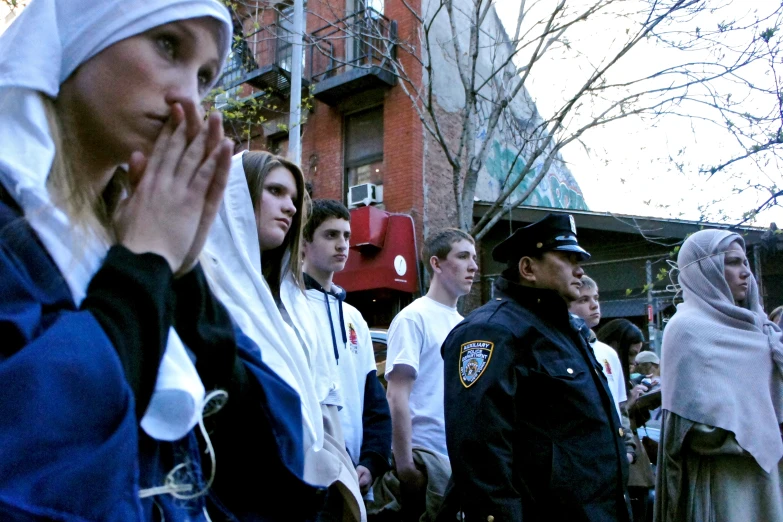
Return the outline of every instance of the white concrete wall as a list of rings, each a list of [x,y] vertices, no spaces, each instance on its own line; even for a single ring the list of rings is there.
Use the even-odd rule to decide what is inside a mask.
[[[430,36],[433,71],[433,90],[438,105],[448,113],[459,114],[465,107],[465,95],[455,55],[448,15],[444,7],[437,13]],[[523,142],[512,135],[511,130],[507,124],[500,123],[492,136],[487,136],[486,121],[476,121],[476,147],[480,147],[484,140],[491,139],[490,151],[479,178],[475,197],[482,201],[495,201],[502,191],[508,171]],[[524,203],[530,205],[560,208],[587,209],[581,190],[569,169],[559,157],[551,166],[548,173],[530,197],[523,202],[517,201],[517,196],[524,192],[535,175],[528,174],[526,181],[519,186],[512,195],[510,203]],[[477,71],[479,78],[486,78],[506,60],[512,50],[505,32],[493,6],[484,21],[480,38],[480,50]],[[505,117],[537,126],[541,121],[534,103],[526,90],[522,89],[510,104],[510,112]],[[473,0],[454,0],[454,7],[462,52],[469,50],[470,19],[462,13],[470,13],[473,9]],[[440,0],[424,0],[423,8],[425,19],[430,20],[440,5]],[[513,64],[503,73],[509,76],[500,83],[507,88],[515,81]],[[514,170],[518,173],[526,162],[524,153],[515,165]],[[488,97],[493,98],[491,88],[489,84],[482,90]],[[488,115],[490,108],[486,101],[481,112]],[[541,167],[541,160],[535,168],[537,173]]]

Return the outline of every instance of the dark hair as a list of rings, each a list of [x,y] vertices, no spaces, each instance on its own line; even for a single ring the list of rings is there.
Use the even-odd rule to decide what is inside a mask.
[[[630,389],[629,382],[630,367],[629,352],[630,346],[644,341],[644,337],[640,329],[627,319],[615,319],[610,321],[598,330],[596,335],[598,340],[614,348],[618,354],[626,380],[626,389]]]
[[[432,275],[432,268],[430,264],[431,257],[435,256],[442,260],[446,259],[451,249],[453,244],[463,240],[466,240],[475,245],[474,239],[467,233],[459,229],[453,228],[439,229],[428,235],[424,242],[422,250],[422,260],[428,272]]]
[[[242,161],[254,210],[257,211],[260,203],[265,179],[271,170],[280,167],[284,168],[292,174],[296,184],[297,196],[294,202],[296,212],[292,218],[292,222],[284,241],[280,246],[262,254],[262,272],[275,296],[279,293],[280,285],[289,270],[292,274],[294,281],[300,288],[304,289],[301,262],[301,238],[303,226],[306,218],[309,196],[306,191],[303,173],[297,165],[279,156],[264,151],[248,151],[242,156]],[[290,258],[286,261],[286,252],[290,252]]]
[[[331,218],[344,219],[350,223],[351,217],[347,208],[340,202],[336,200],[326,199],[316,199],[311,202],[309,217],[304,227],[303,236],[305,241],[312,242],[316,230],[322,223]]]

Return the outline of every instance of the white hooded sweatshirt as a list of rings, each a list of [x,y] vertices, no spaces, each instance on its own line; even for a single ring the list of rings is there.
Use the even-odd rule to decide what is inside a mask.
[[[324,416],[328,416],[327,407],[339,404],[336,370],[330,354],[321,352],[312,337],[314,330],[308,325],[306,296],[288,276],[281,285],[280,296],[294,327],[283,318],[267,282],[263,276],[256,219],[240,153],[234,156],[222,206],[208,237],[202,256],[202,264],[211,287],[243,332],[258,345],[262,360],[299,394],[302,407],[305,465],[305,480],[315,485],[326,486],[339,483],[349,508],[357,520],[365,520],[366,516],[357,477],[339,434],[336,440],[329,431],[324,431]]]

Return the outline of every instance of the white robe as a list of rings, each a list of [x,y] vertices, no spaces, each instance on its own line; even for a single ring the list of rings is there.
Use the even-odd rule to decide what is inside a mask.
[[[281,298],[298,333],[283,318],[262,272],[256,221],[240,153],[234,157],[222,206],[210,233],[201,258],[205,273],[213,291],[225,306],[242,331],[259,346],[262,360],[299,394],[302,405],[305,469],[304,479],[309,483],[321,486],[335,485],[343,494],[351,520],[365,520],[366,516],[355,470],[345,449],[338,423],[331,422],[337,409],[329,398],[337,388],[336,371],[329,367],[330,354],[322,354],[311,338],[315,330],[307,322],[307,315],[301,312],[307,309],[305,294],[289,279],[284,279],[280,292]]]

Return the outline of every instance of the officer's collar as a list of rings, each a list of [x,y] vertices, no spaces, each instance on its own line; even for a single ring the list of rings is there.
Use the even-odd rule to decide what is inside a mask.
[[[549,315],[561,316],[568,321],[569,313],[565,301],[556,291],[547,289],[541,289],[520,285],[509,280],[502,276],[495,281],[496,290],[501,294],[499,297],[501,299],[505,296],[514,300],[526,307],[539,313],[545,313]]]

